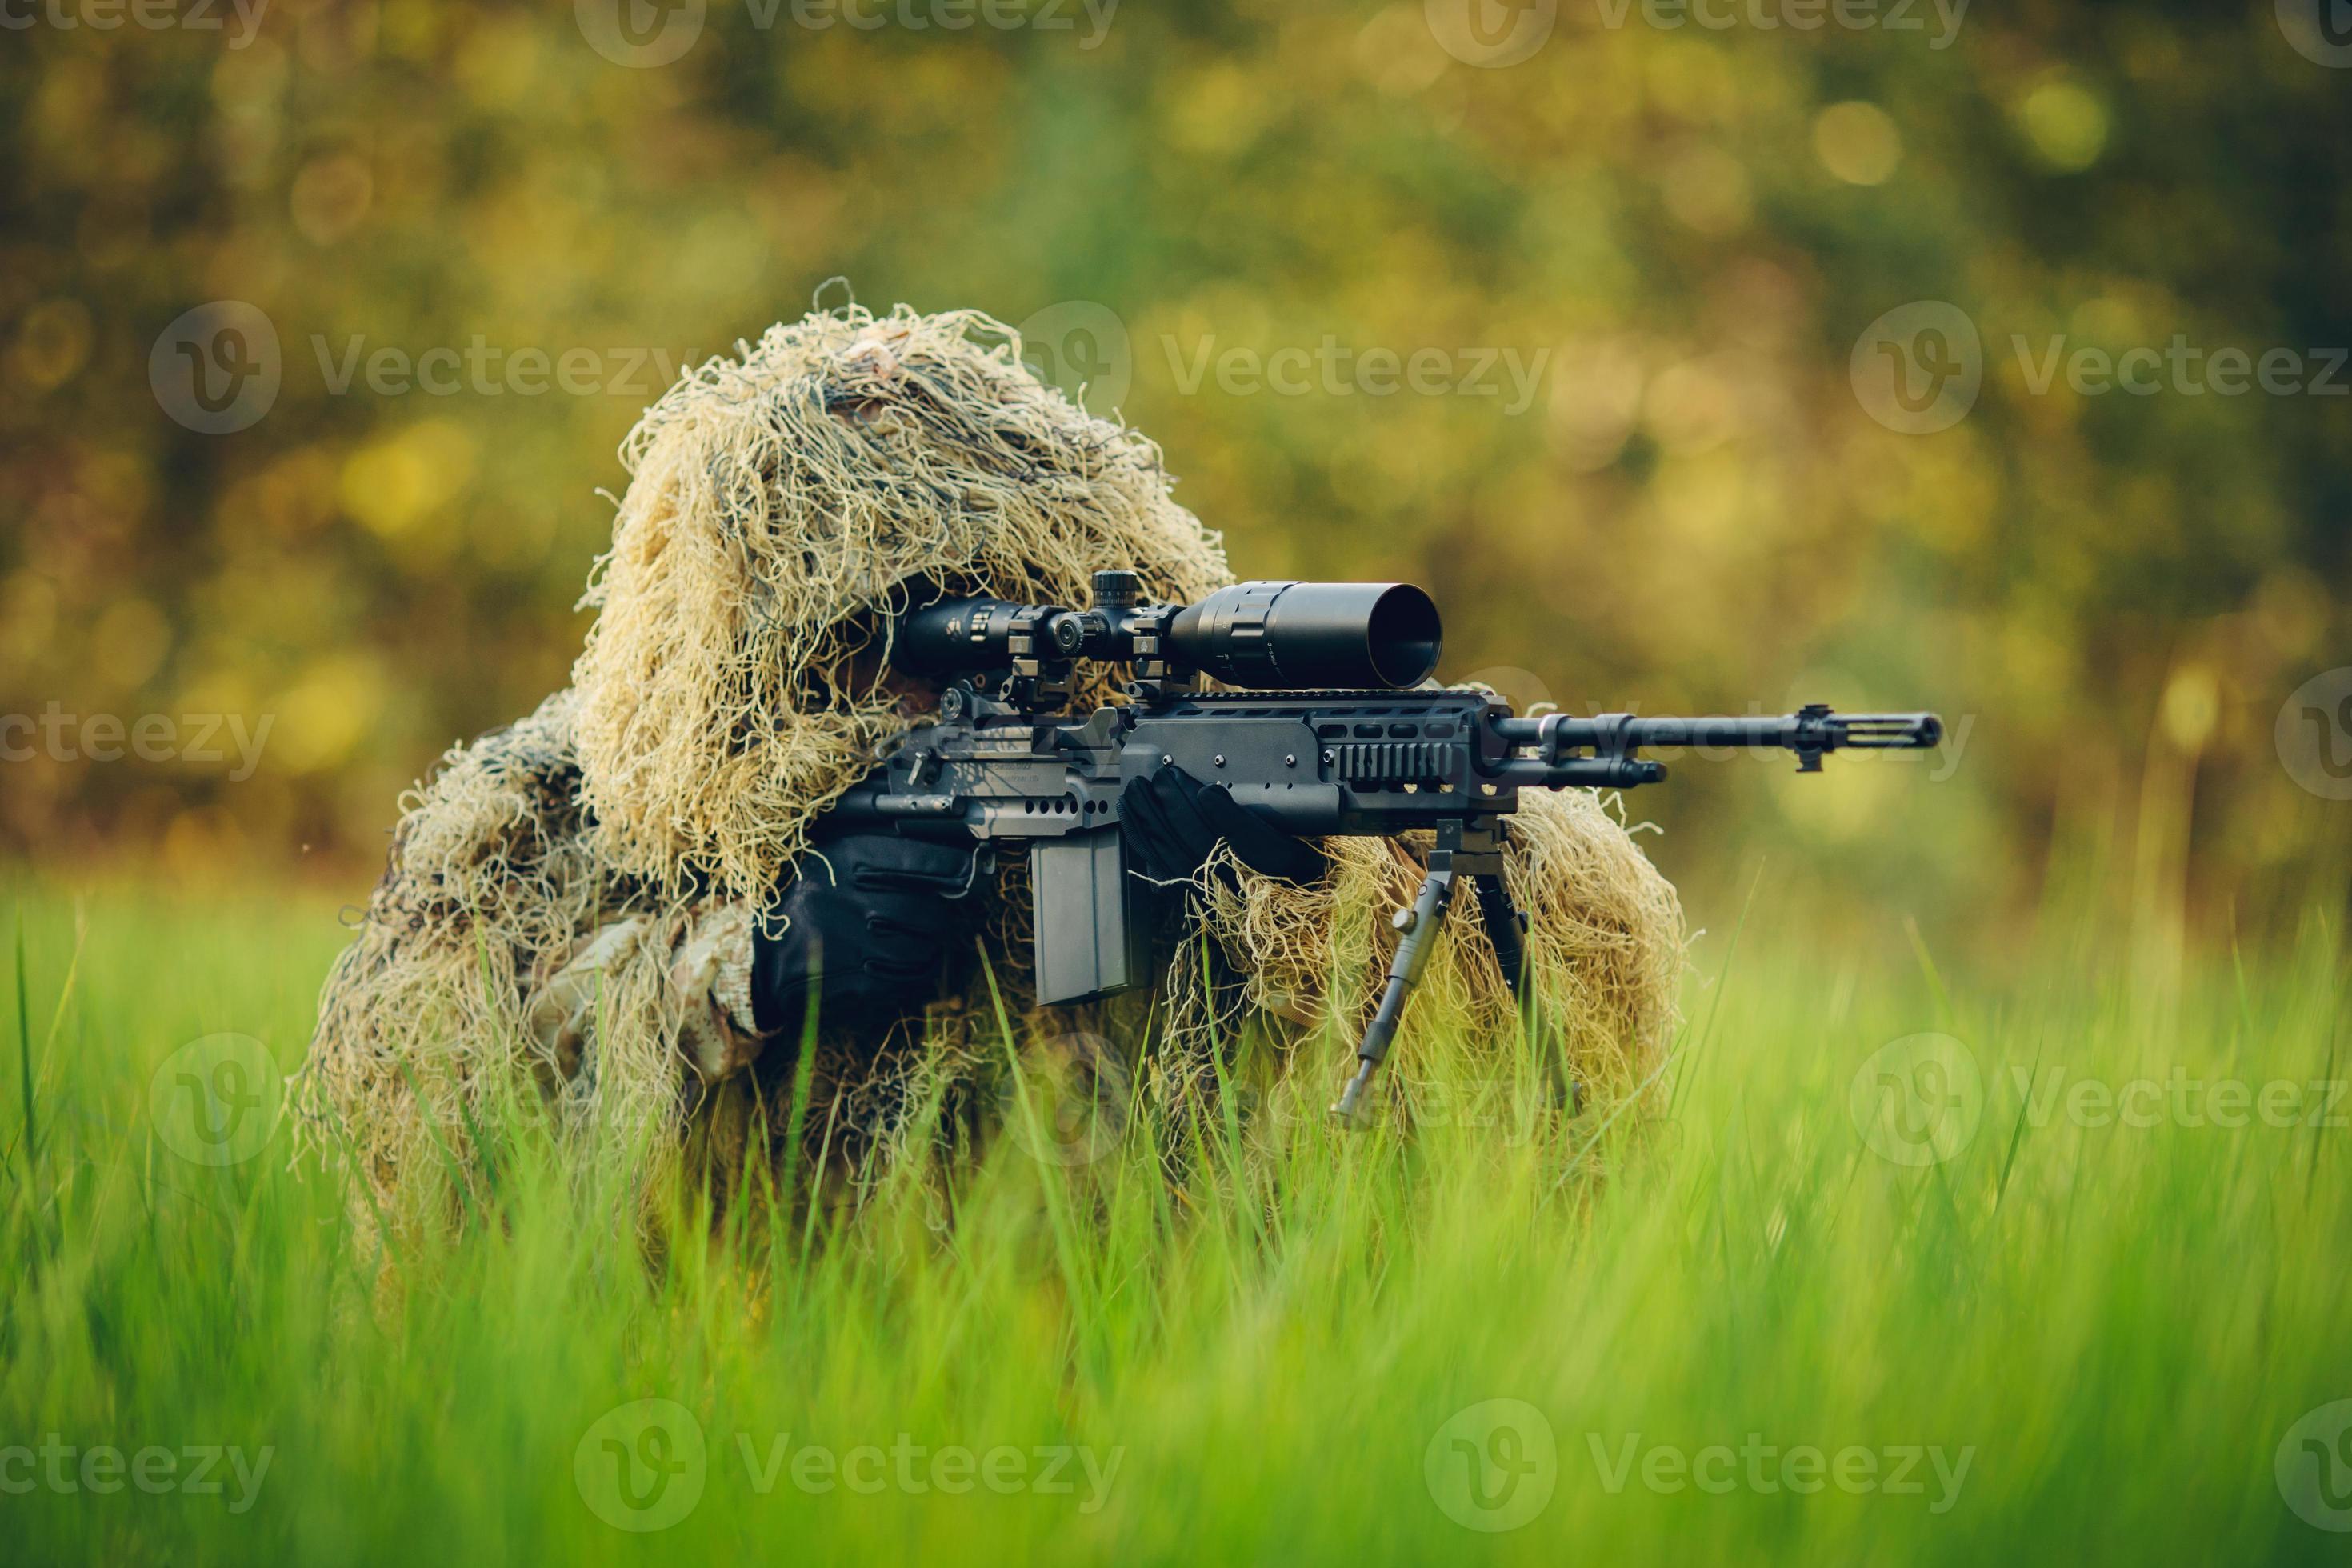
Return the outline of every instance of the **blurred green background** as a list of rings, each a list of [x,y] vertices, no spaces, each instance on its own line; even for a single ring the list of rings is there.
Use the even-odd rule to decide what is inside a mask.
[[[1780,765],[1696,762],[1630,808],[1668,830],[1645,843],[1711,913],[1756,862],[1825,911],[1915,910],[1937,939],[1999,946],[2063,856],[2092,865],[2099,897],[2179,940],[2284,918],[2319,868],[2340,908],[2352,749],[2352,540],[2351,298],[2352,82],[2328,39],[2263,4],[1870,5],[1254,0],[1215,5],[743,0],[481,5],[4,0],[0,86],[0,715],[171,719],[140,758],[87,731],[0,733],[0,855],[194,878],[300,876],[358,894],[379,861],[396,793],[452,742],[513,718],[562,681],[587,620],[574,606],[624,482],[615,446],[675,371],[801,311],[837,275],[866,306],[976,307],[1032,330],[1034,362],[1150,434],[1244,574],[1413,577],[1448,610],[1446,673],[1578,711],[1933,706],[1955,730],[1948,753],[1790,778]],[[2140,393],[2068,374],[2063,356],[2173,345],[2293,353],[2293,369],[2228,395],[2168,364]],[[206,413],[177,342],[243,301],[241,364],[275,344],[276,391]],[[1874,322],[1922,300],[1966,325],[1906,341],[1950,423],[1873,393]],[[262,746],[248,770],[226,725],[201,752],[194,721],[216,713]]]

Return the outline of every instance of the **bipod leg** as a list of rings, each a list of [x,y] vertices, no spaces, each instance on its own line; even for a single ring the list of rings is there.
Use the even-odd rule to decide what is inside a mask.
[[[1528,968],[1526,951],[1527,918],[1515,905],[1501,872],[1478,873],[1473,879],[1477,891],[1483,929],[1493,947],[1531,1046],[1550,1079],[1556,1100],[1575,1115],[1580,1097],[1574,1081],[1567,1076],[1561,1039],[1542,1013],[1540,998]]]
[[[1449,865],[1440,868],[1433,857],[1412,906],[1399,911],[1391,922],[1403,933],[1391,965],[1379,1006],[1357,1050],[1359,1068],[1330,1112],[1337,1118],[1352,1123],[1360,1120],[1361,1102],[1375,1072],[1391,1045],[1411,992],[1422,977],[1454,892],[1454,873]]]

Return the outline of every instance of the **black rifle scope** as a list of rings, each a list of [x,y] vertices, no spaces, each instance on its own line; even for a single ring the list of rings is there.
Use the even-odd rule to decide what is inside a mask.
[[[1234,686],[1264,689],[1409,689],[1428,677],[1437,664],[1444,633],[1436,605],[1421,587],[1397,583],[1250,582],[1221,589],[1187,606],[1141,604],[1134,574],[1107,571],[1095,575],[1096,605],[1087,612],[978,597],[941,599],[897,619],[889,659],[908,673],[942,677],[1011,668],[1017,637],[1028,638],[1025,658],[1130,661],[1150,653]]]

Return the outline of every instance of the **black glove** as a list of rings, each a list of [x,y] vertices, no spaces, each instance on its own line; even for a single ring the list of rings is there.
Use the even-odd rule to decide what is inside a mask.
[[[830,838],[805,853],[767,920],[755,923],[751,987],[756,1024],[763,1031],[801,1029],[814,989],[823,1022],[870,1023],[910,1014],[937,994],[952,944],[969,930],[975,851],[885,834],[858,834]]]
[[[1313,844],[1284,835],[1236,802],[1223,784],[1204,784],[1171,763],[1163,765],[1149,777],[1130,781],[1119,795],[1120,824],[1133,868],[1155,882],[1171,883],[1194,879],[1221,840],[1230,845],[1236,858],[1254,871],[1295,882],[1311,881],[1322,874],[1327,858]]]

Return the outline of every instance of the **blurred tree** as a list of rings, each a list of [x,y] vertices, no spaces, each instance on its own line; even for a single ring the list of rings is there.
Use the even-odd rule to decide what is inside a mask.
[[[183,862],[373,853],[395,790],[450,742],[520,713],[562,679],[584,622],[572,605],[608,527],[619,437],[679,368],[795,312],[835,274],[864,299],[1038,319],[1037,360],[1150,432],[1248,572],[1417,576],[1452,612],[1448,666],[1572,708],[1930,702],[1969,729],[1959,757],[1769,787],[1739,765],[1694,766],[1659,800],[1670,870],[1692,872],[1754,833],[1788,840],[1841,885],[1971,908],[2032,895],[2054,823],[2133,810],[2157,771],[2195,791],[2197,889],[2217,909],[2343,823],[2280,767],[2271,731],[2286,691],[2347,657],[2347,79],[2298,48],[2267,4],[1920,9],[1914,31],[1869,6],[1416,4],[904,4],[455,5],[284,0],[207,32],[177,9],[61,0],[8,16],[0,103],[12,155],[0,179],[0,714],[270,718],[264,760],[245,778],[179,744],[156,761],[41,738],[6,765],[0,843],[40,854],[111,847]],[[1945,429],[1891,429],[1865,385],[1873,323],[1915,300],[1952,306],[1975,341],[1976,400]],[[183,313],[227,300],[255,308],[278,375],[260,418],[194,405],[173,331]],[[2165,353],[2147,393],[2070,374],[2074,354]],[[2218,354],[2291,352],[2276,390],[2214,391]],[[1551,28],[1517,64],[1485,66],[1465,19],[1533,26]]]

